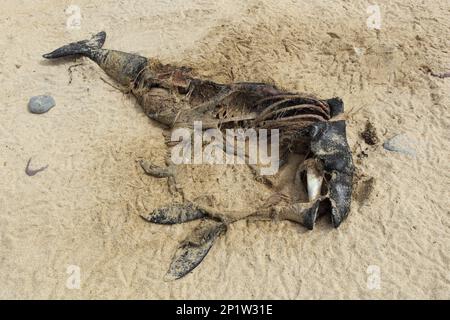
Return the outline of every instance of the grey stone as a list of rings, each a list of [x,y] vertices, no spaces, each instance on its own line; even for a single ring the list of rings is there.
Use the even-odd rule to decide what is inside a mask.
[[[34,96],[30,99],[28,104],[28,108],[31,113],[40,114],[47,112],[56,105],[54,98],[48,95],[40,95],[38,96]]]
[[[414,143],[409,137],[404,134],[398,134],[393,137],[385,141],[383,144],[384,149],[388,150],[389,151],[397,152],[408,155],[414,157],[416,156],[415,144]]]

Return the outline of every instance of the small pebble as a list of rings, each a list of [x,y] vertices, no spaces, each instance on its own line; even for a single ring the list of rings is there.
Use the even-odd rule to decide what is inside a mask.
[[[37,114],[41,114],[47,112],[53,107],[56,105],[55,101],[53,97],[46,95],[41,95],[39,96],[35,96],[31,98],[28,104],[29,112]]]
[[[388,150],[389,151],[397,152],[401,153],[414,157],[416,156],[416,151],[414,148],[414,143],[404,134],[398,134],[393,137],[393,138],[386,140],[383,144],[384,149]]]

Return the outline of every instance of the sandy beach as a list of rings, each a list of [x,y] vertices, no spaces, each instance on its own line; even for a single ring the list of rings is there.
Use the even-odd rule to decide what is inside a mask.
[[[440,76],[450,71],[450,1],[415,1],[238,0],[70,1],[33,1],[3,0],[0,17],[0,203],[0,299],[400,299],[450,299],[450,138],[450,77]],[[168,282],[163,279],[176,247],[197,222],[171,226],[152,225],[139,216],[172,201],[166,181],[146,176],[137,161],[148,158],[161,165],[168,150],[163,138],[163,127],[145,115],[133,97],[114,88],[112,82],[96,64],[86,58],[46,61],[41,55],[67,43],[84,39],[102,30],[107,32],[105,47],[193,67],[201,76],[220,82],[268,82],[291,91],[311,94],[323,98],[340,97],[344,100],[348,139],[356,169],[351,213],[337,230],[331,226],[329,216],[319,220],[312,232],[292,222],[237,222],[215,244],[200,266],[181,280]],[[189,199],[210,199],[218,209],[239,211],[257,208],[269,195],[246,166],[200,166],[181,167],[180,182]],[[53,96],[57,105],[46,114],[31,114],[26,107],[30,97],[44,94]],[[409,152],[387,151],[382,144],[400,134]],[[368,145],[362,134],[369,122],[377,138]],[[28,159],[32,168],[49,167],[33,176],[24,174]],[[81,282],[71,286],[75,271]]]

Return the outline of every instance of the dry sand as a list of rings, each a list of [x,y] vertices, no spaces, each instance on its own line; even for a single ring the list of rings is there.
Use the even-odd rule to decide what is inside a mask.
[[[449,142],[450,78],[438,79],[428,72],[450,72],[450,4],[448,0],[426,1],[318,1],[314,0],[220,1],[193,0],[117,1],[31,1],[5,0],[1,2],[0,51],[0,298],[93,298],[224,299],[401,298],[450,299]],[[100,79],[106,77],[94,63],[82,58],[51,63],[44,61],[40,55],[68,42],[83,39],[100,30],[108,32],[106,47],[192,65],[202,74],[218,81],[267,81],[288,89],[315,94],[323,98],[339,96],[345,101],[349,140],[357,169],[354,198],[350,216],[338,230],[333,229],[325,217],[312,232],[289,222],[237,223],[215,244],[202,264],[185,278],[171,283],[162,280],[178,243],[196,223],[167,227],[145,223],[138,214],[171,202],[165,182],[145,176],[135,160],[145,158],[162,163],[166,151],[161,127],[144,115],[132,97],[123,94]],[[240,209],[256,206],[267,195],[245,167],[215,167],[183,168],[182,183],[190,198],[208,194],[219,208]],[[416,157],[383,150],[382,141],[404,132],[414,143]],[[45,93],[53,95],[58,105],[45,115],[34,115],[27,112],[27,102],[31,96]],[[82,15],[81,30],[67,30],[65,9],[71,4],[79,5]],[[377,3],[382,11],[380,31],[368,29],[366,8]],[[373,124],[380,139],[378,144],[369,147],[360,136],[368,119]],[[81,289],[67,289],[67,268],[71,265],[80,266]],[[48,164],[49,168],[33,177],[26,176],[23,169],[31,156],[33,168]],[[370,266],[379,267],[380,287],[375,289],[367,285],[375,276]]]

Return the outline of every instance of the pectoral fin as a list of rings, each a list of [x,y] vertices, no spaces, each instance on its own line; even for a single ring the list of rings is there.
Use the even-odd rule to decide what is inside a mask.
[[[217,238],[224,232],[226,231],[226,226],[222,222],[218,222],[214,220],[203,220],[199,226],[191,232],[185,240],[181,242],[176,252],[175,253],[168,271],[165,276],[165,280],[168,281],[175,280],[183,277],[199,265],[207,254]]]
[[[203,218],[206,216],[206,212],[192,203],[188,202],[186,203],[182,203],[174,204],[156,209],[148,215],[141,215],[145,220],[152,223],[169,225],[187,222]]]

